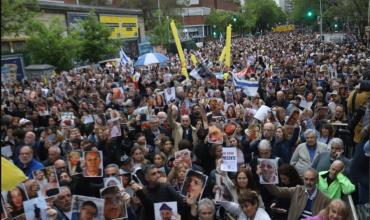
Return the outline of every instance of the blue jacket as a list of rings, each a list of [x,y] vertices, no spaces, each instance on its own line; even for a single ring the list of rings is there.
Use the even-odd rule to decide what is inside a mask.
[[[28,178],[32,179],[33,177],[32,172],[44,168],[43,164],[34,159],[32,159],[32,160],[25,168],[25,165],[18,160],[15,162],[16,166],[20,168]]]

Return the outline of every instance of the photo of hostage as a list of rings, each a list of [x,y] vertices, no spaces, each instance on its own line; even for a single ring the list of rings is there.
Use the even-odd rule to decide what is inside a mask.
[[[173,201],[175,202],[170,202],[156,203],[154,204],[155,216],[155,220],[178,220],[181,218],[179,214],[177,212],[177,202]]]
[[[187,173],[181,192],[181,194],[192,199],[198,200],[199,199],[200,199],[202,194],[207,180],[207,176],[198,172],[191,170],[190,169]]]
[[[106,188],[101,191],[101,196],[104,200],[104,220],[123,219],[127,217],[126,200],[127,202],[130,198],[130,197],[126,192],[124,197],[123,195],[122,197],[120,189],[118,186],[111,186]]]
[[[103,173],[102,172],[102,159],[101,152],[99,151],[88,151],[84,153],[84,164],[83,175],[86,177],[101,177]]]
[[[260,179],[260,183],[263,184],[277,184],[278,182],[277,165],[277,161],[274,159],[258,159],[259,164],[257,170],[258,175],[259,173]]]

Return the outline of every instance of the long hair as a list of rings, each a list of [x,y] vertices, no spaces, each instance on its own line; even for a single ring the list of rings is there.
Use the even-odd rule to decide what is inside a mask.
[[[286,187],[293,187],[299,185],[303,185],[303,182],[299,175],[297,171],[292,165],[288,164],[283,164],[279,167],[278,171],[279,175],[284,175],[288,177],[289,179],[289,185]]]
[[[24,191],[21,187],[18,186],[12,190],[8,191],[7,196],[8,203],[14,208],[15,208],[15,204],[13,203],[12,198],[11,192],[17,189],[21,192],[22,197],[22,201],[25,201],[26,199],[26,195]],[[13,210],[13,212],[15,211],[19,211],[17,210]],[[22,208],[23,210],[23,206],[22,204]]]
[[[329,204],[324,210],[320,211],[319,216],[323,216],[323,217],[327,218],[331,209],[336,208],[336,209],[343,218],[344,219],[351,219],[350,216],[350,212],[348,207],[345,202],[340,199],[333,199]]]
[[[247,188],[248,190],[252,190],[257,191],[257,186],[255,181],[251,170],[249,169],[243,168],[239,170],[238,170],[235,176],[235,184],[238,194],[240,190],[242,190],[238,185],[237,181],[237,177],[238,177],[240,173],[244,173],[247,177],[248,181]]]

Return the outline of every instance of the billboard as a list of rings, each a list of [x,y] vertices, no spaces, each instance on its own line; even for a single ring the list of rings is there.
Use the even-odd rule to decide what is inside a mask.
[[[67,26],[70,27],[75,27],[76,23],[77,25],[78,20],[83,20],[87,18],[89,14],[88,13],[74,12],[67,12]]]
[[[288,24],[290,25],[283,25],[277,26],[273,28],[272,27],[273,32],[278,32],[293,31],[295,29],[294,25]]]
[[[151,42],[142,42],[144,43],[140,43],[138,44],[139,50],[139,54],[140,56],[147,53],[154,52],[153,47],[150,43]]]
[[[23,57],[20,55],[10,55],[8,56],[2,56],[1,61],[1,80],[4,82],[12,82],[16,80],[21,81],[24,77],[25,74],[24,67]]]
[[[137,16],[130,16],[112,15],[108,15],[100,14],[99,16],[101,24],[102,23],[103,23],[112,28],[111,38],[114,39],[118,39],[137,38],[138,36],[138,21]]]

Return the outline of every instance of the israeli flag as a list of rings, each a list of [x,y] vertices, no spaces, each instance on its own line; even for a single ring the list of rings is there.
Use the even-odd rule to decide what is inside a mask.
[[[130,58],[126,55],[122,48],[121,48],[119,52],[120,60],[120,66],[123,66],[127,63],[131,62]]]
[[[258,81],[253,81],[240,79],[236,74],[233,74],[233,79],[234,85],[238,88],[239,88],[243,89],[244,93],[248,96],[252,97],[256,95],[259,87],[259,85]]]

